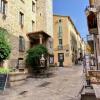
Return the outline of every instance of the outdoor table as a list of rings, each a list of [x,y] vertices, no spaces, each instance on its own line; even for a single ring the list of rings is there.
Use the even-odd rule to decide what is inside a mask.
[[[92,84],[93,88],[95,92],[96,99],[99,100],[100,100],[100,83],[99,85],[97,84]]]

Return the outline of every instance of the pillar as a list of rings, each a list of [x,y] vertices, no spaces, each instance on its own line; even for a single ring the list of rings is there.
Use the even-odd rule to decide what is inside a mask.
[[[42,41],[42,35],[40,34],[39,36],[40,44],[44,43]]]

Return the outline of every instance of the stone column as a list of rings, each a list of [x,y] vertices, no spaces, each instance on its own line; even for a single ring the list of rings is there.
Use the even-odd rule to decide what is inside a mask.
[[[44,43],[42,41],[43,36],[40,34],[39,36],[40,44]]]

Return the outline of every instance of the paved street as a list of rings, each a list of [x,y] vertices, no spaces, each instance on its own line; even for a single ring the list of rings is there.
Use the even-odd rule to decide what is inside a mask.
[[[0,100],[79,100],[80,96],[79,94],[81,90],[83,84],[82,67],[80,66],[75,66],[72,68],[61,68],[63,67],[58,68],[54,71],[54,75],[52,77],[48,78],[40,78],[34,79],[36,78],[28,79],[26,83],[26,84],[9,89],[7,89],[5,93],[3,94],[5,95],[0,95]]]

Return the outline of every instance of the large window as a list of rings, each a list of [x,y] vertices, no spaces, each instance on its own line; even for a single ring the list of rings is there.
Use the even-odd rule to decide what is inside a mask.
[[[21,11],[19,14],[19,23],[22,27],[24,24],[24,15]]]
[[[4,14],[5,16],[6,14],[7,6],[7,2],[4,0],[0,0],[0,12]]]
[[[19,36],[19,50],[20,52],[24,52],[25,50],[25,40],[23,36]]]
[[[62,37],[62,20],[60,18],[58,25],[58,33],[59,37]]]
[[[59,39],[59,42],[58,49],[61,50],[63,49],[63,46],[62,39]]]

